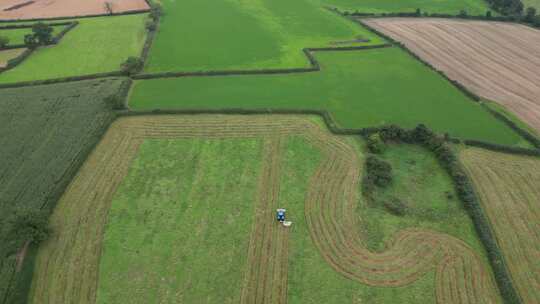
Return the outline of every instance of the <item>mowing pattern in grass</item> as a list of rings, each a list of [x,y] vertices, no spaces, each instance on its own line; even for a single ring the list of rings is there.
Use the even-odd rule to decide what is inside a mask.
[[[116,71],[120,70],[120,65],[130,56],[139,56],[144,42],[145,34],[144,22],[146,18],[145,14],[123,16],[80,19],[80,24],[68,33],[59,44],[49,47],[41,48],[19,66],[0,75],[0,83],[6,83],[85,75]]]
[[[71,179],[77,169],[114,117],[112,106],[105,102],[104,98],[117,92],[121,80],[104,79],[104,80],[9,89],[4,89],[0,91],[0,170],[0,214],[9,215],[14,207],[40,208],[46,204],[52,207]],[[16,252],[12,252],[13,248],[7,248],[0,242],[0,295],[5,296],[8,281],[14,268]],[[12,287],[19,286],[17,276]],[[11,236],[0,234],[0,240]]]
[[[162,18],[158,33],[152,47],[146,68],[146,72],[189,71],[238,69],[284,68],[307,67],[309,62],[301,50],[306,47],[332,46],[336,43],[343,45],[378,44],[382,42],[380,38],[363,28],[324,9],[308,0],[259,0],[255,1],[223,0],[218,1],[206,0],[188,0],[182,1],[164,0],[163,5],[165,14]],[[370,42],[357,42],[358,39],[370,39]]]
[[[460,158],[472,178],[475,187],[479,194],[482,206],[491,222],[497,240],[507,261],[511,276],[524,303],[540,303],[540,291],[538,287],[540,283],[540,265],[539,261],[540,245],[539,225],[540,221],[540,159],[536,158],[504,154],[478,149],[468,149],[461,152]]]
[[[449,83],[398,48],[387,48],[370,50],[339,52],[319,52],[315,54],[322,67],[322,72],[314,73],[276,75],[168,78],[137,81],[131,95],[130,106],[135,110],[164,109],[184,109],[197,108],[210,109],[233,108],[273,108],[318,109],[328,110],[342,128],[363,128],[389,123],[395,123],[405,127],[413,127],[422,122],[438,132],[447,132],[453,136],[469,139],[483,140],[501,144],[514,145],[523,140],[508,127],[493,117],[478,105],[472,102]]]
[[[361,172],[357,151],[347,142],[321,129],[311,121],[287,116],[146,116],[121,119],[112,126],[60,201],[51,220],[57,234],[39,250],[33,287],[33,303],[90,303],[99,302],[126,301],[147,303],[149,299],[190,303],[237,303],[239,299],[274,302],[283,300],[286,267],[292,273],[291,284],[308,288],[305,292],[287,289],[297,303],[309,303],[310,294],[324,294],[319,299],[340,299],[342,290],[321,291],[317,286],[342,286],[349,295],[366,296],[358,290],[371,288],[357,283],[387,287],[406,286],[436,271],[436,300],[440,303],[493,303],[499,301],[495,288],[481,261],[467,244],[451,236],[427,230],[409,229],[398,232],[386,251],[374,254],[363,246],[354,210],[358,197],[358,179]],[[276,206],[291,207],[298,212],[292,218],[295,223],[288,235],[279,229],[271,212],[258,213],[262,205],[272,209]],[[321,255],[313,256],[313,244],[284,252],[296,240],[307,241],[295,231],[297,224],[299,232],[309,232]],[[294,175],[288,165],[295,156],[307,160],[310,165],[302,171],[304,178]],[[322,257],[328,262],[314,267],[332,275],[325,277],[311,273],[306,264]],[[263,229],[252,227],[251,241],[248,235],[252,217]],[[308,148],[318,152],[304,156],[298,153]],[[296,181],[308,196],[299,195]],[[98,287],[97,283],[99,257],[102,252]],[[300,210],[305,199],[305,219]],[[285,176],[285,180],[277,181],[277,175]],[[303,260],[303,249],[310,261]],[[332,268],[343,275],[327,271]],[[316,280],[319,284],[303,284]],[[285,158],[279,155],[286,150]],[[257,283],[248,282],[252,277]],[[261,137],[264,141],[261,153]]]
[[[337,7],[343,10],[364,12],[369,13],[407,12],[414,12],[418,7],[423,12],[435,13],[458,14],[461,10],[465,10],[469,15],[484,15],[489,9],[487,3],[483,0],[403,0],[397,1],[393,0],[317,0],[325,4]]]

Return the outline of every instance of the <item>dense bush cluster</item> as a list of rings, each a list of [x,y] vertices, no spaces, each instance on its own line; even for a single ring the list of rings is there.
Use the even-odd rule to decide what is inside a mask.
[[[462,167],[459,163],[457,157],[447,143],[444,137],[436,135],[424,125],[420,124],[415,128],[411,130],[406,130],[394,125],[385,126],[377,129],[373,129],[365,136],[370,136],[374,133],[378,133],[380,137],[383,141],[395,141],[421,145],[426,148],[434,154],[444,169],[448,172],[454,183],[459,199],[464,203],[465,207],[473,221],[479,237],[486,249],[500,290],[503,297],[507,303],[520,303],[520,299],[514,287],[506,267],[504,260],[497,243],[492,233],[487,219],[478,201],[471,182]]]
[[[371,155],[366,158],[365,169],[366,171],[363,179],[362,186],[364,194],[368,196],[374,191],[376,187],[384,188],[390,185],[392,181],[392,169],[391,165],[387,162],[378,158],[378,157]]]

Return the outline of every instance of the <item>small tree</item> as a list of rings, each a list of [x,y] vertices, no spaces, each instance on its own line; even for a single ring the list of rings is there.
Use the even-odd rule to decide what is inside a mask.
[[[143,68],[143,62],[141,58],[134,57],[130,57],[121,65],[122,71],[128,75],[133,75],[135,74]]]
[[[422,16],[421,15],[421,9],[419,8],[417,8],[415,12],[415,15],[418,17]]]
[[[529,22],[533,22],[535,18],[536,14],[536,9],[532,7],[528,7],[526,10],[526,15],[525,13],[524,21]]]
[[[40,45],[45,45],[50,43],[52,39],[52,36],[53,28],[49,25],[40,22],[33,25],[32,29],[35,38]]]
[[[51,232],[48,226],[48,213],[43,210],[27,208],[18,208],[14,213],[10,220],[11,236],[16,239],[22,241],[29,241],[33,243],[38,243],[47,239]]]
[[[158,4],[153,4],[150,11],[150,17],[156,22],[163,13],[162,7]]]
[[[489,9],[487,12],[486,10],[486,17],[487,19],[491,19],[492,17],[492,13]]]
[[[467,18],[468,15],[466,10],[461,10],[459,14],[459,17],[462,18]]]
[[[368,156],[366,160],[366,175],[367,181],[379,187],[387,187],[392,181],[392,168],[389,163],[374,156]]]
[[[4,36],[0,36],[0,48],[2,48],[6,47],[9,43],[9,38]]]
[[[104,7],[106,12],[110,15],[114,14],[113,13],[113,6],[112,2],[111,2],[108,1],[104,3]]]
[[[383,153],[386,147],[385,144],[378,133],[369,136],[367,140],[367,146],[368,150],[372,153],[378,154]]]
[[[24,37],[24,42],[26,46],[30,48],[34,48],[38,46],[39,44],[35,36],[36,35],[30,34],[26,34]]]

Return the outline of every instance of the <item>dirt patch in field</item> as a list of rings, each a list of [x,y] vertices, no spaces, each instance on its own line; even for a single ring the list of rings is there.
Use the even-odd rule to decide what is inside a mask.
[[[468,149],[460,154],[460,158],[472,179],[476,190],[479,194],[481,203],[492,225],[498,243],[501,248],[507,262],[511,276],[524,303],[540,303],[540,235],[540,159],[536,158],[504,154],[478,149]]]
[[[26,50],[27,49],[21,48],[19,49],[14,49],[4,50],[0,50],[0,68],[6,67],[9,60],[14,58],[18,56]]]
[[[4,0],[0,2],[0,20],[26,19],[45,18],[68,17],[74,16],[101,15],[110,14],[106,8],[106,3],[111,3],[112,13],[119,13],[149,9],[148,4],[143,0],[93,0],[89,1],[79,0],[37,0],[33,1],[17,0]]]
[[[438,69],[444,71],[450,78],[458,81],[482,97],[502,104],[535,129],[540,132],[540,31],[523,25],[497,22],[468,21],[458,20],[405,18],[384,18],[382,19],[366,19],[365,23],[403,43],[415,53]]]

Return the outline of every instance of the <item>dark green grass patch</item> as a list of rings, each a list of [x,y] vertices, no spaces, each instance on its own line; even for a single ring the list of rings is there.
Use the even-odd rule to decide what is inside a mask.
[[[382,42],[380,38],[358,25],[335,14],[308,0],[289,0],[231,1],[191,0],[178,1],[163,0],[164,14],[146,66],[146,72],[187,71],[241,69],[282,68],[308,67],[308,61],[301,50],[306,47],[314,47],[331,46],[336,44],[343,45],[377,44]],[[369,39],[369,42],[356,42],[357,39]]]
[[[0,83],[7,83],[86,75],[91,74],[119,71],[121,63],[131,56],[139,56],[144,42],[145,34],[144,23],[146,19],[146,14],[81,19],[79,25],[64,36],[58,45],[40,48],[26,60],[15,68],[0,74]]]
[[[505,125],[493,117],[478,104],[473,102],[440,76],[397,48],[343,52],[319,52],[315,54],[322,67],[321,72],[279,75],[208,77],[188,77],[137,81],[131,95],[130,106],[137,110],[164,109],[181,109],[200,108],[204,109],[245,108],[253,109],[264,108],[316,109],[328,110],[340,126],[346,128],[363,128],[392,123],[411,128],[422,122],[438,132],[447,132],[455,137],[483,140],[501,144],[514,145],[521,141],[520,137]]]
[[[103,79],[98,81],[90,81],[0,90],[0,179],[0,217],[0,300],[23,297],[31,276],[25,270],[22,275],[15,275],[13,282],[9,286],[15,265],[16,253],[26,240],[13,240],[14,235],[6,235],[3,224],[16,207],[37,208],[44,206],[52,207],[80,165],[114,117],[111,106],[103,99],[117,92],[122,80]],[[12,290],[23,290],[19,293],[12,294]]]
[[[471,15],[483,15],[490,9],[484,0],[398,0],[400,1],[392,0],[320,0],[322,3],[337,7],[343,10],[364,12],[369,13],[407,12],[414,12],[418,8],[425,12],[434,13],[457,14],[462,10],[464,10]]]
[[[138,155],[113,200],[103,242],[97,303],[150,303],[156,301],[163,303],[238,303],[246,264],[254,208],[257,203],[257,191],[262,160],[261,156],[262,141],[255,139],[236,139],[220,140],[187,139],[183,140],[146,140],[142,145]]]

